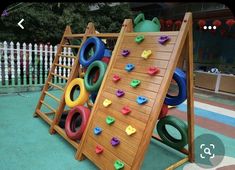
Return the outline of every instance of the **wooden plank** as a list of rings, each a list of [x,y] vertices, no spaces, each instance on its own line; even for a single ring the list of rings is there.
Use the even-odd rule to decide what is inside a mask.
[[[63,91],[65,90],[61,87],[57,85],[52,83],[53,82],[48,82],[49,85],[58,89],[62,91]]]
[[[125,93],[126,91],[129,92],[133,93],[137,95],[141,94],[139,92],[141,91],[143,95],[144,93],[147,98],[155,99],[153,98],[155,98],[157,94],[156,92],[158,91],[159,85],[154,84],[158,87],[151,89],[151,86],[145,86],[143,89],[143,85],[139,85],[139,87],[135,88],[132,87],[126,83],[126,84],[124,83],[125,81],[120,82],[116,83],[112,83],[112,80],[108,80],[107,85],[105,86],[104,90],[108,92],[109,91],[112,89],[112,91],[116,92],[117,89],[125,89]],[[150,90],[146,89],[149,87]],[[129,82],[131,81],[127,81],[125,82]]]
[[[65,139],[74,147],[77,149],[79,149],[79,143],[78,143],[75,141],[74,141],[67,137],[67,136],[64,130],[57,125],[55,125],[54,128],[57,132],[58,133]]]
[[[161,35],[158,34],[154,36],[152,33],[152,35],[148,35],[146,36],[145,32],[144,34],[145,36],[143,41],[140,43],[144,45],[151,44],[156,43],[154,44],[159,44],[158,39],[159,39]],[[135,39],[137,35],[136,36],[134,35],[130,35],[126,34],[124,37],[123,42],[127,43],[131,43],[135,42]],[[175,35],[169,35],[170,39],[170,40],[165,43],[167,44],[173,44],[175,43],[177,38],[177,34]],[[168,35],[168,33],[165,34]],[[138,35],[140,35],[139,33]]]
[[[63,79],[68,80],[70,78],[63,76],[53,73],[50,73],[51,75],[62,78]]]
[[[56,109],[53,108],[48,104],[42,100],[40,102],[49,109],[53,112],[56,112]]]
[[[144,113],[140,110],[138,110],[134,107],[129,106],[129,107],[131,110],[131,111],[128,115],[128,117],[133,118],[142,122],[145,123],[148,121],[148,115],[149,117],[148,113]],[[104,109],[108,111],[106,112],[112,112],[113,110],[120,111],[123,106],[128,105],[126,104],[122,104],[117,101],[115,104],[116,105],[111,105],[107,108],[106,109],[103,105],[103,102],[105,98],[101,97],[100,100],[97,105],[98,105],[100,110]]]
[[[104,169],[110,170],[114,169],[114,164],[116,160],[121,160],[117,157],[108,150],[106,149],[101,153],[103,154],[96,154],[95,152],[95,148],[97,145],[101,145],[103,148],[103,145],[96,142],[93,138],[89,137],[88,137],[85,142],[90,144],[88,146],[84,148],[84,154],[88,156],[93,162],[95,162],[98,167],[103,170]],[[131,169],[129,165],[125,163],[123,170],[129,170]],[[120,161],[124,162],[124,160],[122,160]]]
[[[36,111],[39,116],[46,122],[50,125],[51,125],[52,121],[50,118],[38,109]]]
[[[138,48],[139,49],[137,49],[133,47],[128,47],[128,49],[125,47],[121,48],[120,48],[118,53],[119,55],[119,56],[123,57],[122,55],[122,51],[125,50],[129,50],[130,52],[130,54],[125,58],[139,58],[143,52],[144,51]],[[152,53],[150,57],[149,57],[150,59],[161,60],[169,60],[171,55],[171,52],[165,52],[159,51],[155,50],[157,51],[152,51]]]
[[[126,36],[136,36],[142,34],[144,34],[146,36],[157,36],[161,35],[159,36],[163,35],[176,36],[178,36],[179,32],[180,31],[162,31],[158,32],[127,32],[123,35]]]
[[[172,52],[174,47],[174,44],[170,44],[162,46],[163,45],[158,44],[154,44],[148,45],[149,44],[144,45],[135,43],[136,42],[131,43],[127,43],[123,42],[121,45],[121,48],[127,48],[127,46],[130,50],[134,50],[134,49],[130,47],[138,46],[136,48],[139,50],[143,51],[146,50],[156,51],[165,52]]]
[[[147,90],[146,91],[147,94],[147,91],[152,93],[151,96],[155,96],[157,94],[152,92],[154,92],[158,92],[158,89],[161,82],[160,81],[158,85],[157,83],[159,82],[154,83],[143,81],[142,80],[138,86],[138,88],[134,88],[130,86],[131,81],[135,79],[134,78],[130,78],[126,77],[123,76],[119,82],[113,83],[113,76],[111,75],[109,75],[107,80],[107,84],[111,85],[110,86],[115,88],[122,87],[129,91],[129,90],[133,92],[134,94],[139,89],[143,90]],[[137,77],[135,78],[139,80],[139,77]]]
[[[67,45],[62,45],[62,47],[71,48],[80,48],[82,46],[78,45],[69,45],[65,44]]]
[[[132,93],[127,90],[125,90],[125,92],[124,96],[120,97],[117,97],[116,95],[116,91],[117,89],[116,88],[108,87],[108,84],[107,87],[103,90],[104,96],[107,96],[108,98],[109,94],[110,94],[116,97],[116,100],[114,101],[119,100],[122,98],[124,98],[136,103],[136,100],[139,95],[140,97],[140,94],[144,94],[144,95],[147,99],[147,96],[145,95],[143,90],[139,90],[139,94]],[[143,105],[147,106],[152,107],[154,103],[154,100],[150,98],[148,98],[148,102],[147,102],[144,104]]]
[[[139,73],[132,71],[133,72],[128,72],[122,69],[114,69],[116,68],[112,69],[110,74],[109,75],[113,76],[114,74],[118,74],[119,76],[128,78],[129,79],[138,78],[138,80],[139,80],[152,83],[161,84],[163,78],[159,76],[150,76],[147,74]]]
[[[59,104],[60,100],[61,99],[59,99],[50,93],[46,91],[44,92],[53,99],[57,101]]]
[[[194,80],[193,71],[193,42],[192,23],[192,17],[190,14],[190,16],[188,19],[189,28],[188,34],[186,40],[186,44],[188,44],[188,50],[187,65],[187,71],[186,69],[187,75],[187,111],[188,129],[188,136],[189,154],[189,160],[190,162],[194,162],[195,161],[194,144],[194,103],[194,93],[193,89],[194,85],[193,84]]]
[[[151,109],[151,107],[146,105],[139,105],[137,102],[131,101],[123,97],[122,96],[119,100],[115,100],[118,98],[114,95],[106,92],[103,92],[101,96],[110,100],[114,102],[118,102],[123,104],[124,105],[128,104],[128,106],[133,107],[134,107],[142,112],[146,113],[150,113]]]
[[[95,36],[101,38],[118,38],[119,34],[120,33],[100,33],[96,34],[92,33],[94,34],[86,34],[86,37],[90,37]],[[68,35],[65,35],[66,38],[81,38],[85,35],[83,34],[72,34]]]
[[[146,60],[140,57],[138,58],[129,58],[121,57],[121,55],[119,59],[118,57],[116,61],[117,62],[114,67],[115,68],[126,70],[125,69],[126,64],[130,63],[135,65],[135,68],[133,70],[134,72],[140,70],[142,70],[142,72],[147,73],[148,68],[154,66],[165,69],[166,67],[167,69],[168,61],[162,60],[156,60],[148,59]]]
[[[70,69],[72,69],[72,67],[60,64],[55,64],[56,66],[65,68]]]
[[[187,157],[185,158],[184,158],[181,160],[166,168],[165,170],[173,170],[182,165],[190,159]]]
[[[59,54],[60,57],[67,58],[76,59],[77,57],[78,56],[68,55]]]

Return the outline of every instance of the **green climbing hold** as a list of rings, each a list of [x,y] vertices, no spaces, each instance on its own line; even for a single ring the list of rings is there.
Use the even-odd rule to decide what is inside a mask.
[[[130,84],[133,88],[135,88],[139,85],[141,81],[136,79],[133,79]]]
[[[110,125],[115,122],[115,118],[111,117],[112,116],[107,116],[106,119],[106,123]]]
[[[144,40],[144,35],[137,35],[135,39],[135,42],[139,44],[140,43]]]
[[[125,164],[119,160],[116,160],[114,164],[115,170],[119,170],[123,168],[124,168],[124,166]]]

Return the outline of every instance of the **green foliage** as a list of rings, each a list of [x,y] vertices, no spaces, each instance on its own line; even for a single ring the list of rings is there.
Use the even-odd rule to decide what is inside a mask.
[[[62,35],[67,24],[71,26],[74,33],[83,33],[89,21],[90,22],[94,22],[96,29],[100,32],[120,32],[121,25],[125,18],[132,18],[132,14],[129,8],[128,4],[122,4],[118,6],[114,6],[112,7],[108,6],[108,3],[96,3],[100,8],[100,10],[94,11],[90,11],[89,8],[90,3],[22,3],[26,7],[22,7],[9,14],[9,16],[5,17],[1,17],[0,24],[2,25],[0,28],[0,41],[27,42],[27,43],[31,42],[44,43],[51,42],[51,44],[55,44],[59,43]],[[23,17],[24,19],[23,26],[26,28],[22,31],[17,24]]]

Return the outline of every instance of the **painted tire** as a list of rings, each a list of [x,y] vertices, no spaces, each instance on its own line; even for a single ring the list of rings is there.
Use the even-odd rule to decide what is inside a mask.
[[[66,119],[65,126],[65,131],[68,137],[73,140],[80,140],[88,122],[90,114],[90,110],[87,108],[83,106],[75,106],[74,108],[70,110]],[[76,122],[80,120],[81,122],[79,127],[76,131]]]
[[[85,41],[80,50],[79,57],[80,64],[85,67],[87,67],[93,62],[96,60],[101,60],[102,56],[103,57],[105,50],[105,46],[104,44],[99,38],[95,37],[90,37]],[[95,48],[95,50],[92,56],[88,57],[89,53],[88,55],[89,50],[94,46]]]
[[[183,148],[188,143],[187,134],[188,128],[186,124],[181,120],[174,116],[166,116],[158,121],[157,126],[157,131],[160,137],[163,141],[165,143],[170,146],[174,148],[179,149]],[[180,133],[181,135],[181,139],[176,139],[170,135],[166,129],[166,125],[170,125],[177,129]]]
[[[67,116],[69,112],[70,111],[66,111],[62,113],[61,118],[59,124],[60,127],[64,129],[65,127],[65,123]],[[81,118],[80,120],[78,116],[78,120],[77,118],[75,122],[74,120],[74,125],[71,126],[75,126],[75,127],[80,125],[81,123]]]
[[[89,94],[86,89],[84,85],[84,80],[80,78],[76,78],[72,80],[69,84],[66,90],[65,95],[65,99],[66,105],[70,107],[71,108],[72,108],[78,105],[84,105],[87,100],[88,100],[89,96]],[[74,92],[76,88],[80,87],[78,88],[80,88],[80,93],[78,97],[74,101],[73,96]]]
[[[187,97],[186,90],[186,76],[184,72],[178,68],[177,67],[174,73],[173,78],[176,82],[178,86],[179,90],[179,92],[177,96],[172,96],[168,94],[167,94],[164,102],[165,104],[173,106],[178,105],[185,101]]]
[[[94,61],[88,68],[85,74],[84,78],[84,82],[86,90],[90,92],[96,92],[98,91],[103,79],[107,68],[107,64],[101,61]],[[96,82],[93,81],[97,71],[99,71],[99,76]]]
[[[161,118],[166,117],[167,114],[169,109],[168,110],[168,106],[169,105],[163,104],[161,109],[160,114],[158,119],[163,119]]]

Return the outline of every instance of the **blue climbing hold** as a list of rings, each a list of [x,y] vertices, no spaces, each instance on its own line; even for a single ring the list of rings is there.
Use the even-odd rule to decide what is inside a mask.
[[[141,105],[147,102],[148,100],[146,97],[142,96],[138,96],[136,100],[137,103]]]
[[[94,133],[95,135],[99,135],[102,131],[103,130],[99,127],[95,127],[94,129]]]
[[[125,70],[129,72],[133,70],[135,66],[136,65],[128,63],[125,68]]]

